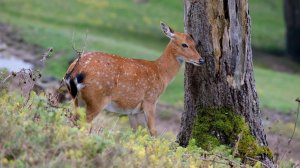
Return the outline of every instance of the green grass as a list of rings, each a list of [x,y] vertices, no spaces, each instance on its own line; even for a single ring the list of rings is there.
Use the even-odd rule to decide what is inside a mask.
[[[273,109],[283,112],[295,112],[297,107],[297,103],[295,99],[300,96],[300,86],[299,88],[300,80],[300,76],[296,75],[278,72],[273,71],[259,68],[255,68],[255,75],[257,87],[257,91],[260,99],[260,104],[262,108],[266,108]]]
[[[139,43],[142,41],[146,44],[156,49],[161,49],[162,45],[165,41],[162,37],[158,25],[160,20],[164,20],[177,30],[182,32],[183,28],[183,2],[178,0],[171,3],[167,0],[152,0],[148,3],[144,5],[137,4],[132,0],[113,0],[115,1],[103,0],[99,1],[93,0],[68,0],[64,1],[54,0],[50,2],[35,0],[19,1],[21,0],[2,0],[0,3],[1,14],[5,15],[9,15],[8,20],[20,19],[16,25],[23,25],[20,20],[27,22],[40,22],[31,25],[35,27],[44,24],[56,25],[60,28],[65,27],[72,31],[80,29],[83,30],[88,29],[98,32],[102,35],[107,35],[112,38],[120,40],[132,40]],[[280,50],[284,49],[284,26],[282,0],[267,0],[263,1],[257,0],[249,0],[250,12],[252,18],[253,40],[254,46],[266,50]],[[2,22],[7,17],[1,17]]]
[[[25,40],[31,43],[37,44],[45,48],[53,47],[58,57],[50,59],[45,70],[46,74],[62,77],[67,68],[67,65],[70,59],[74,58],[75,54],[72,50],[73,38],[76,43],[76,47],[80,49],[84,46],[85,34],[88,34],[86,50],[92,51],[96,50],[105,52],[118,54],[123,56],[153,60],[159,57],[168,40],[161,32],[159,26],[159,21],[163,20],[179,31],[183,31],[183,6],[182,1],[157,0],[151,0],[145,5],[138,4],[131,0],[113,0],[115,1],[103,0],[99,1],[93,0],[67,0],[63,1],[57,0],[48,1],[32,0],[23,1],[19,0],[2,0],[0,3],[0,21],[11,24],[19,29],[19,33],[24,36]],[[284,50],[284,29],[283,14],[281,0],[250,0],[250,13],[252,17],[253,46],[265,50]],[[261,101],[262,107],[272,108],[280,111],[289,112],[295,108],[293,100],[299,92],[299,77],[294,75],[288,75],[261,69],[257,66],[256,70],[257,88]],[[180,73],[162,96],[161,101],[179,106],[183,106],[183,72]],[[290,80],[295,82],[287,82],[286,78]],[[274,82],[266,84],[269,80]]]

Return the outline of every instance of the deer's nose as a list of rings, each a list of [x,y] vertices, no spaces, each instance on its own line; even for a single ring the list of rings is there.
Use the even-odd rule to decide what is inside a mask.
[[[199,64],[204,64],[205,63],[205,59],[204,58],[200,58],[199,60]]]

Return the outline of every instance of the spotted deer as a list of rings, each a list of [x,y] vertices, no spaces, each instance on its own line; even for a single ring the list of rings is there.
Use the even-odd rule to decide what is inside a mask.
[[[156,135],[155,121],[156,105],[160,96],[175,76],[184,62],[190,63],[196,66],[204,63],[204,60],[196,50],[196,45],[191,35],[184,33],[177,32],[161,21],[161,28],[164,33],[170,40],[161,56],[156,60],[152,61],[137,59],[127,58],[115,55],[99,52],[92,52],[84,54],[72,63],[68,69],[64,79],[70,93],[74,101],[75,107],[78,107],[78,100],[79,96],[86,103],[86,111],[87,121],[90,122],[97,116],[99,112],[105,109],[110,112],[115,112],[128,115],[131,127],[135,130],[137,127],[137,113],[144,113],[148,128],[151,135]]]

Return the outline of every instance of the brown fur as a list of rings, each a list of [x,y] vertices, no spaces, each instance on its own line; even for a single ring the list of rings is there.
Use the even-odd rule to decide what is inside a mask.
[[[103,110],[109,103],[113,102],[116,107],[124,110],[131,109],[135,109],[144,113],[146,117],[148,127],[151,135],[156,135],[155,122],[155,110],[158,99],[172,79],[173,79],[180,68],[179,55],[185,61],[199,62],[201,57],[195,48],[195,43],[189,35],[184,33],[174,33],[174,36],[166,48],[161,57],[154,61],[150,61],[138,59],[134,59],[98,52],[93,52],[82,55],[75,69],[76,59],[70,66],[67,72],[70,73],[74,67],[71,78],[80,73],[86,74],[83,82],[84,86],[79,92],[86,105],[87,113],[87,119],[89,122],[93,120],[98,113]],[[130,115],[130,123],[134,130],[137,126],[136,119],[136,114],[127,113]],[[182,48],[182,43],[188,44],[189,48]],[[77,104],[77,96],[75,99],[75,107]]]

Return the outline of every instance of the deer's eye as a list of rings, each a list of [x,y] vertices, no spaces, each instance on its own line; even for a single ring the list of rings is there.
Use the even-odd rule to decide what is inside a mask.
[[[184,43],[182,45],[183,48],[188,48],[188,45]]]

